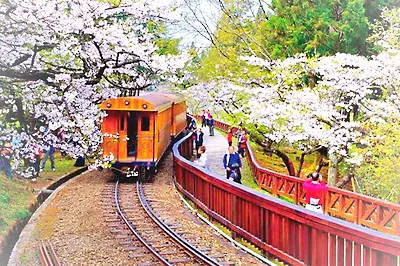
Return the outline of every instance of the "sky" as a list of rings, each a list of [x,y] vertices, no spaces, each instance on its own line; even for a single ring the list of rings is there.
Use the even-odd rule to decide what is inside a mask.
[[[206,33],[205,32],[203,25],[207,25],[210,31],[214,32],[221,13],[219,8],[209,0],[182,0],[179,6],[181,10],[183,21],[177,23],[169,27],[169,30],[171,37],[181,39],[180,48],[184,50],[192,47],[193,46],[200,49],[205,49],[210,46],[210,41],[201,35]],[[194,14],[192,13],[196,13],[197,20]]]
[[[199,49],[205,49],[210,46],[211,43],[207,37],[207,31],[212,33],[215,32],[217,24],[220,18],[222,13],[219,1],[225,3],[225,0],[165,0],[170,2],[171,4],[178,7],[182,15],[182,21],[169,27],[169,30],[171,37],[181,39],[180,48],[183,50],[193,47],[193,46]],[[265,10],[272,12],[269,6],[271,2],[270,0],[243,0],[242,4],[244,3],[248,9],[248,14],[253,17],[258,11],[261,4]]]

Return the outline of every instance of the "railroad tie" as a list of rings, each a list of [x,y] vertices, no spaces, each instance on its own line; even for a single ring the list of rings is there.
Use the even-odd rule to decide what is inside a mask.
[[[186,263],[192,261],[192,259],[186,258],[177,258],[175,259],[171,259],[167,261],[171,263],[173,264],[178,263]]]
[[[157,245],[153,245],[152,247],[157,249],[158,248],[172,247],[172,245],[170,244],[161,244]]]
[[[142,248],[135,246],[131,246],[129,247],[123,248],[124,251],[134,251]]]
[[[129,254],[128,257],[131,258],[137,258],[146,257],[150,254],[145,253],[142,253],[138,254]]]

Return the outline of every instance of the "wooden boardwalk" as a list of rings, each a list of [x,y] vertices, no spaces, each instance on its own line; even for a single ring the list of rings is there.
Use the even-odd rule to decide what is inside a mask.
[[[223,155],[227,152],[228,144],[226,138],[218,131],[214,129],[214,136],[209,136],[209,127],[203,127],[202,130],[204,134],[204,141],[203,145],[206,146],[206,150],[209,167],[211,171],[225,177],[226,173],[223,164]]]

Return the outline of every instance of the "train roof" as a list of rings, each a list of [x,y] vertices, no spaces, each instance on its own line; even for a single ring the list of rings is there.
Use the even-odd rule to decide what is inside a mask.
[[[100,104],[100,110],[109,110],[132,111],[155,111],[159,112],[164,110],[171,106],[174,103],[178,103],[184,101],[182,97],[175,95],[171,94],[157,93],[151,93],[146,95],[131,97],[122,97],[114,98],[106,100]]]
[[[161,95],[168,99],[174,103],[176,104],[177,103],[183,102],[186,100],[180,95],[168,93],[159,93],[159,95]]]

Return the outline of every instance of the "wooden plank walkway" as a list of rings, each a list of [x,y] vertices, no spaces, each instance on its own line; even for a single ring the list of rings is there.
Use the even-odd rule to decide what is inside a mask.
[[[225,137],[218,131],[214,129],[214,136],[209,136],[209,127],[203,127],[202,130],[204,134],[204,141],[203,145],[206,146],[207,157],[210,170],[211,171],[220,175],[224,177],[227,175],[223,166],[223,157],[226,152],[228,147],[228,143]]]

